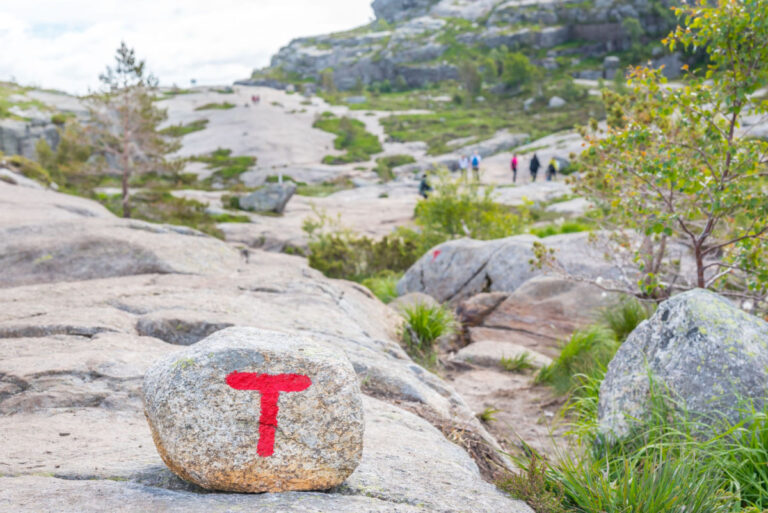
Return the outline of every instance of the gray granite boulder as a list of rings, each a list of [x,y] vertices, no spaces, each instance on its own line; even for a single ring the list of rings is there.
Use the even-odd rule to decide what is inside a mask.
[[[267,184],[250,194],[239,198],[239,207],[245,210],[260,212],[272,212],[280,214],[284,211],[285,207],[290,199],[296,191],[296,185],[290,182],[286,182],[281,184],[276,183],[272,184]]]
[[[716,422],[724,417],[737,422],[745,402],[753,401],[757,408],[762,406],[768,393],[768,323],[744,312],[719,295],[699,288],[678,295],[661,304],[655,314],[632,332],[609,365],[605,379],[600,389],[599,414],[600,430],[610,436],[623,437],[629,433],[634,419],[641,419],[647,414],[647,401],[650,391],[649,372],[660,392],[668,393],[684,404],[689,414],[705,422]]]
[[[242,492],[273,492],[293,490],[325,490],[341,484],[357,467],[363,450],[363,406],[356,373],[343,352],[298,336],[273,331],[242,327],[222,330],[187,349],[159,361],[147,372],[143,385],[145,411],[158,452],[171,470],[184,479],[207,489]]]

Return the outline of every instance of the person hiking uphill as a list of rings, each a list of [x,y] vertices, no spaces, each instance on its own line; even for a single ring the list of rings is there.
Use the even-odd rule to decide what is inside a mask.
[[[426,199],[432,190],[432,188],[428,181],[428,178],[426,174],[423,174],[419,186],[419,193],[422,197]]]
[[[516,183],[518,160],[516,153],[512,158],[510,164],[513,175],[513,183]]]
[[[548,181],[552,181],[555,177],[557,170],[557,166],[558,166],[557,162],[553,157],[549,162],[546,174],[546,180]]]
[[[475,180],[479,182],[479,166],[482,159],[481,158],[477,152],[476,152],[472,155],[471,159],[471,163]]]
[[[463,178],[468,178],[468,171],[470,162],[468,157],[462,154],[458,161],[458,164],[462,179]]]
[[[539,168],[541,167],[541,165],[538,158],[536,154],[535,153],[530,163],[530,168],[529,166],[532,182],[535,182]]]

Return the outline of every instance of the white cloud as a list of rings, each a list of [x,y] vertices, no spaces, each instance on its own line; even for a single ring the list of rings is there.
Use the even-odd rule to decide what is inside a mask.
[[[114,52],[122,39],[135,48],[138,56],[146,60],[149,69],[165,84],[187,85],[192,77],[200,84],[224,84],[249,75],[252,69],[267,65],[271,55],[293,38],[347,29],[367,23],[373,16],[368,0],[186,0],[182,3],[176,0],[3,0],[0,4],[0,80],[13,78],[21,83],[82,93],[98,85],[98,76],[112,60]]]

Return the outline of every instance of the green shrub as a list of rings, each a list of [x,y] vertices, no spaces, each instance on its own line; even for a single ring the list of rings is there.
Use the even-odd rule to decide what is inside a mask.
[[[484,240],[502,238],[522,232],[528,219],[527,209],[514,211],[493,201],[493,189],[487,186],[481,191],[477,184],[467,182],[462,179],[453,180],[443,171],[434,184],[434,190],[426,199],[419,201],[415,209],[415,222],[421,228],[426,250],[440,243],[454,238],[468,236],[475,239]]]
[[[454,332],[456,322],[452,311],[440,305],[430,305],[422,303],[417,303],[404,309],[405,324],[402,338],[407,353],[417,362],[428,368],[435,368],[437,361],[437,354],[435,343],[440,336]]]
[[[7,157],[0,153],[0,163],[8,167],[13,171],[26,177],[37,181],[46,186],[51,184],[52,180],[49,172],[36,162],[19,155],[7,156]]]
[[[194,109],[197,111],[208,110],[226,110],[231,109],[235,107],[235,105],[228,102],[224,102],[220,103],[211,103],[205,104]]]
[[[392,169],[399,166],[415,162],[415,158],[410,155],[392,155],[379,158],[376,159],[376,166],[375,171],[381,180],[385,182],[393,180],[395,177]]]
[[[378,298],[384,303],[388,303],[398,297],[396,286],[398,281],[402,277],[402,273],[398,273],[388,270],[384,270],[371,277],[363,279],[361,283],[366,287]]]
[[[560,224],[551,224],[543,227],[531,228],[529,232],[541,238],[562,234],[582,232],[583,231],[588,231],[592,228],[588,224],[576,221],[567,221]]]

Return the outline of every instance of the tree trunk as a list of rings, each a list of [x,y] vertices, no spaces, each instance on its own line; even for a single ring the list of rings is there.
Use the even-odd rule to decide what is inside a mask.
[[[128,173],[127,169],[124,169],[122,175],[122,196],[123,218],[130,218],[130,210],[128,184]]]
[[[704,274],[703,250],[701,245],[698,244],[694,246],[696,264],[697,278],[697,287],[702,288],[706,288],[706,284]]]

